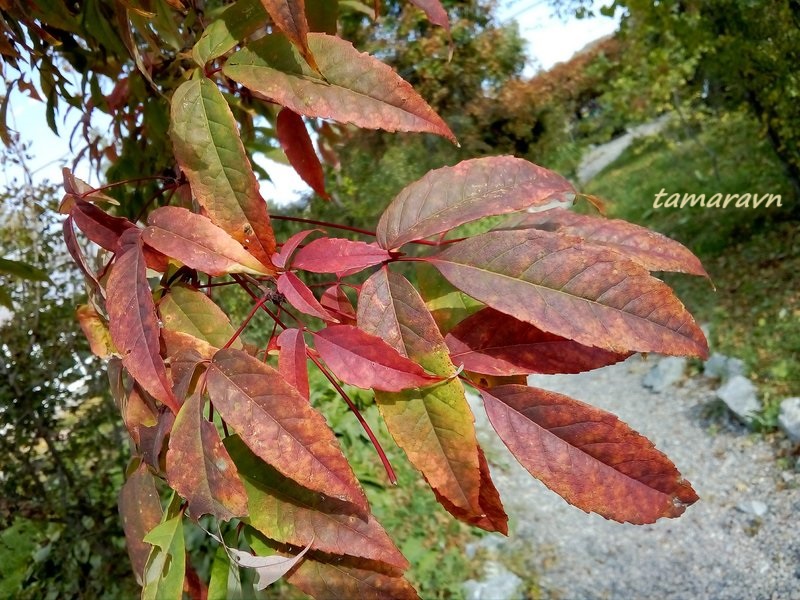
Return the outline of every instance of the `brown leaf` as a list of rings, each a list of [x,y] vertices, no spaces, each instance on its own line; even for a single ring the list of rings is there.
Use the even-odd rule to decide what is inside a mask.
[[[369,512],[366,498],[339,447],[334,435],[321,415],[288,383],[272,368],[242,351],[224,348],[217,353],[208,369],[207,388],[210,399],[225,421],[234,429],[253,452],[285,476],[312,490],[349,503],[365,516]]]
[[[467,402],[462,384],[457,378],[437,385],[395,393],[376,392],[375,398],[388,429],[395,441],[404,451],[413,465],[420,471],[437,494],[444,497],[449,503],[442,503],[446,508],[455,507],[458,511],[450,511],[464,521],[483,514],[479,502],[480,476],[478,460],[478,449],[472,413]],[[449,359],[446,345],[422,299],[410,283],[402,276],[384,268],[374,274],[363,284],[359,298],[358,323],[360,328],[387,341],[396,350],[441,377],[452,377],[457,370]]]
[[[325,191],[325,182],[322,166],[315,152],[311,138],[301,117],[289,109],[285,107],[279,114],[276,121],[276,131],[279,143],[291,165],[301,178],[320,196],[325,199],[330,199],[330,195]]]
[[[570,183],[558,174],[521,159],[509,156],[502,156],[465,160],[452,167],[446,167],[429,172],[419,180],[405,187],[392,201],[381,216],[376,232],[378,244],[389,251],[408,242],[448,231],[462,224],[488,216],[504,214],[554,202],[563,202],[562,196],[571,196],[575,193]]]
[[[225,99],[214,81],[205,78],[186,81],[174,92],[171,103],[170,135],[178,163],[188,179],[197,202],[205,209],[209,218],[241,244],[264,265],[270,265],[270,258],[275,250],[275,241],[265,202],[259,193],[259,186],[240,137],[235,119]]]
[[[532,324],[545,331],[571,339],[588,346],[597,346],[616,353],[635,351],[706,357],[708,349],[703,333],[669,287],[653,277],[641,266],[610,249],[585,244],[580,239],[549,232],[528,230],[489,232],[451,245],[443,252],[427,259],[454,285],[471,296],[500,311]]]
[[[217,276],[232,273],[247,273],[259,275],[275,274],[275,270],[269,262],[265,265],[260,262],[232,237],[208,218],[179,207],[166,206],[157,209],[151,213],[148,219],[148,226],[142,233],[142,238],[147,245],[169,256],[177,259],[187,266],[213,276]]]
[[[365,519],[355,516],[348,505],[313,492],[284,477],[273,468],[265,464],[248,449],[237,435],[225,439],[225,444],[236,463],[248,494],[251,508],[249,516],[246,520],[250,525],[272,540],[301,547],[311,544],[312,550],[343,556],[352,556],[381,562],[399,569],[406,569],[409,564],[374,517],[370,515]]]
[[[308,43],[319,68],[318,72],[308,66],[285,36],[278,34],[267,35],[252,43],[229,58],[223,70],[224,74],[252,90],[261,93],[269,99],[304,116],[327,118],[365,128],[399,131],[429,132],[445,137],[455,142],[455,138],[447,125],[407,82],[402,79],[389,67],[370,55],[358,52],[351,43],[334,36],[318,33],[308,33]]]
[[[379,338],[351,325],[334,325],[313,334],[315,348],[327,365],[336,376],[347,383],[365,389],[371,388],[386,391],[400,391],[411,388],[428,386],[442,380],[442,378],[429,375],[416,363],[401,355],[391,345]]]
[[[213,515],[216,519],[224,521],[248,515],[247,496],[236,467],[225,448],[214,424],[204,419],[202,413],[205,402],[199,393],[194,393],[186,399],[177,416],[170,435],[166,459],[166,475],[170,486],[188,501],[188,509],[195,520],[206,514]]]
[[[96,206],[79,198],[75,198],[70,214],[78,227],[91,241],[105,249],[113,252],[117,251],[120,237],[126,231],[137,226],[126,219],[112,216]]]
[[[315,598],[323,599],[396,600],[417,600],[419,596],[409,582],[399,574],[384,573],[371,569],[369,564],[364,564],[352,560],[348,561],[324,562],[307,557],[299,567],[287,577],[288,582]]]
[[[309,31],[309,26],[307,21],[304,0],[261,0],[262,4],[276,25],[298,49],[310,67],[316,71],[319,71],[313,55],[309,47],[307,38]]]
[[[621,220],[589,216],[558,208],[541,212],[516,215],[496,229],[516,229],[533,228],[549,231],[557,231],[564,234],[583,238],[588,242],[610,247],[635,260],[651,271],[674,271],[709,277],[698,258],[683,245],[661,234],[640,226]]]
[[[673,464],[646,439],[611,414],[563,395],[526,386],[508,385],[481,391],[490,421],[500,437],[523,466],[535,477],[570,503],[588,512],[595,512],[609,519],[637,524],[651,523],[662,517],[677,517],[698,498],[690,484],[683,479]]]
[[[124,529],[127,549],[137,582],[142,585],[145,566],[151,550],[151,545],[144,542],[144,536],[160,523],[162,516],[162,509],[154,478],[144,463],[140,463],[138,467],[128,478],[120,490],[118,506]]]
[[[541,374],[578,373],[617,363],[627,358],[631,353],[621,354],[583,345],[569,339],[543,331],[532,325],[490,308],[485,308],[464,320],[445,337],[453,362],[464,366],[465,370],[496,376],[537,373]]]
[[[178,404],[172,393],[160,351],[159,327],[152,295],[147,278],[140,231],[135,228],[125,233],[121,239],[126,243],[117,257],[108,280],[106,306],[109,317],[109,328],[113,342],[121,354],[124,366],[145,390],[169,407],[173,412],[177,412]]]

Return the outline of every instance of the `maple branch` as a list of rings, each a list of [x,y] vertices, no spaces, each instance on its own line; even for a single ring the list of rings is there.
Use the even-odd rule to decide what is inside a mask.
[[[306,354],[334,387],[339,394],[345,401],[353,412],[375,448],[383,465],[389,479],[393,485],[397,485],[397,478],[392,466],[386,455],[384,450],[361,413],[338,382],[327,370],[317,358],[307,349]]]

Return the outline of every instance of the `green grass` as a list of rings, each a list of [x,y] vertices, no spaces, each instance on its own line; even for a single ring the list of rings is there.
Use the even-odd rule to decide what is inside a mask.
[[[771,147],[762,138],[756,124],[744,116],[734,113],[708,123],[694,138],[680,140],[674,131],[638,142],[586,186],[588,192],[609,200],[608,216],[626,219],[666,234],[684,243],[701,258],[716,288],[715,292],[706,280],[671,275],[666,278],[699,322],[711,325],[710,343],[712,350],[744,359],[749,369],[749,376],[758,384],[765,406],[762,423],[774,427],[779,400],[800,390],[800,204]],[[782,195],[782,207],[750,208],[653,207],[654,195],[663,189],[669,193],[705,193],[707,198],[716,193],[769,193]]]

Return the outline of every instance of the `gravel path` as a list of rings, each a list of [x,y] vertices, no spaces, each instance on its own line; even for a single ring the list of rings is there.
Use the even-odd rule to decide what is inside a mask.
[[[795,469],[781,470],[776,455],[781,445],[750,433],[720,409],[714,410],[714,382],[699,376],[685,380],[659,395],[641,386],[642,377],[657,362],[636,356],[621,364],[578,376],[532,376],[531,384],[564,393],[615,413],[667,454],[702,498],[678,519],[663,519],[650,526],[621,525],[571,507],[528,474],[512,457],[489,427],[482,407],[477,407],[479,435],[493,466],[492,473],[511,519],[511,537],[491,536],[481,539],[485,559],[499,562],[518,574],[537,573],[543,597],[564,600],[593,599],[781,599],[800,600],[800,476]],[[493,598],[489,589],[479,598]]]

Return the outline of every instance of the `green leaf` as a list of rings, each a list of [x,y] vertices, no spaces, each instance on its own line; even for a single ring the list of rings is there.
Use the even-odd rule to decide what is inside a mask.
[[[0,285],[0,305],[4,306],[10,310],[14,309],[12,296],[8,292],[5,285]]]
[[[239,567],[230,558],[224,546],[220,544],[217,548],[211,570],[207,600],[243,600],[243,593]]]
[[[239,0],[232,5],[226,8],[223,13],[206,28],[198,41],[192,49],[192,56],[196,63],[202,67],[208,62],[221,56],[236,46],[237,43],[251,35],[266,22],[268,16],[260,0]]]
[[[319,68],[319,73],[312,69],[285,36],[278,34],[268,35],[252,43],[229,58],[222,72],[236,81],[301,115],[332,119],[366,128],[394,131],[409,131],[434,133],[455,142],[455,138],[447,125],[407,82],[402,79],[389,67],[370,55],[358,52],[350,43],[337,37],[319,33],[309,33],[308,44]]]
[[[170,288],[168,293],[163,297],[158,306],[159,314],[165,328],[192,336],[207,343],[215,348],[220,348],[228,342],[235,332],[228,317],[217,304],[202,292],[188,287],[177,285]],[[230,347],[241,348],[241,341],[236,339]]]
[[[12,275],[24,279],[38,281],[50,282],[51,280],[46,272],[21,261],[18,261],[0,258],[0,274]]]
[[[178,163],[188,179],[196,199],[206,211],[209,218],[241,244],[264,265],[270,265],[270,256],[275,252],[275,241],[265,203],[259,192],[259,187],[243,145],[231,110],[214,82],[203,77],[185,82],[177,89],[172,97],[170,133]]]
[[[181,600],[183,595],[183,588],[186,564],[186,554],[183,530],[183,516],[179,509],[180,505],[179,497],[175,494],[163,521],[145,536],[144,541],[153,546],[145,568],[144,577],[144,585],[141,596],[142,600]]]
[[[462,321],[485,306],[479,302],[456,288],[451,284],[431,265],[423,263],[417,263],[417,279],[420,292],[425,300],[426,304],[442,334],[446,334]]]
[[[472,412],[467,403],[463,386],[456,377],[439,385],[393,393],[375,391],[375,398],[392,436],[435,491],[448,500],[442,504],[457,517],[469,521],[479,518],[484,514],[479,498],[481,483],[478,448]],[[383,339],[399,352],[423,366],[429,371],[444,377],[452,377],[456,372],[443,339],[423,300],[408,280],[383,268],[364,283],[359,296],[358,323],[360,328]]]

